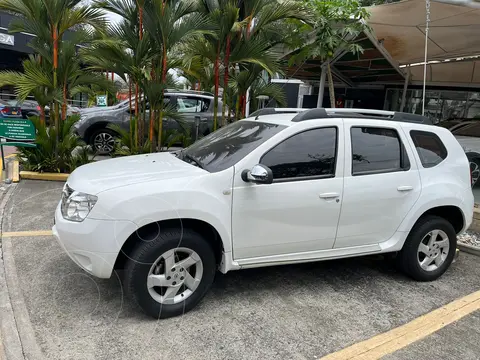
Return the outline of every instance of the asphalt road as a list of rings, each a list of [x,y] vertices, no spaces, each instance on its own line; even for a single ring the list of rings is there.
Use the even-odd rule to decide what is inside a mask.
[[[312,359],[317,358],[406,323],[449,302],[478,290],[480,286],[479,258],[462,253],[459,259],[441,279],[431,283],[417,283],[397,272],[389,263],[373,258],[363,258],[247,270],[218,275],[212,290],[195,310],[181,317],[158,321],[146,317],[124,297],[119,273],[108,280],[95,279],[79,269],[67,256],[51,236],[11,237],[12,246],[19,282],[38,344],[48,359],[258,359]],[[387,356],[388,359],[416,359],[425,357],[439,359],[479,359],[480,315],[478,311],[418,342]],[[31,181],[21,181],[6,210],[3,231],[49,230],[52,225],[54,209],[59,199],[62,183]]]

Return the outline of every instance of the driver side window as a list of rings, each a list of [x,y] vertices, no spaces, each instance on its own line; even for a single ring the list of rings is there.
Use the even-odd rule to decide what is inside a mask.
[[[304,180],[308,180],[318,178],[327,178],[335,176],[335,170],[337,147],[337,127],[325,127],[304,131],[288,138],[264,154],[260,161],[260,163],[269,167],[273,173],[273,180],[287,181]]]

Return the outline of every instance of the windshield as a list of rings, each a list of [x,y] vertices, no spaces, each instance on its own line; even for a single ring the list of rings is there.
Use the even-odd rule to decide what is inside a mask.
[[[464,126],[459,125],[451,129],[452,134],[456,136],[480,137],[480,121],[478,121],[479,122],[465,124]]]
[[[182,158],[194,159],[195,162],[200,164],[206,170],[210,172],[216,172],[224,170],[234,165],[248,154],[254,149],[279,132],[286,128],[285,126],[254,121],[238,121],[227,126],[209,135],[182,151]]]

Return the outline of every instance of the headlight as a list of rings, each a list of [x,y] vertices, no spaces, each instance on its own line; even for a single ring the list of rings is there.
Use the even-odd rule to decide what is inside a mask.
[[[82,222],[88,215],[91,210],[98,200],[97,196],[75,191],[66,184],[62,194],[61,212],[64,219],[77,222]]]

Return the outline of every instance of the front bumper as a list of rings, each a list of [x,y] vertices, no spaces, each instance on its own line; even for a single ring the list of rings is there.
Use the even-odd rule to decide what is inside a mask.
[[[55,212],[55,224],[52,229],[53,235],[71,259],[80,267],[92,275],[101,278],[109,278],[113,272],[114,265],[122,246],[129,236],[136,231],[137,227],[133,222],[125,220],[105,220],[87,219],[79,223],[66,220],[62,217],[59,204]]]

